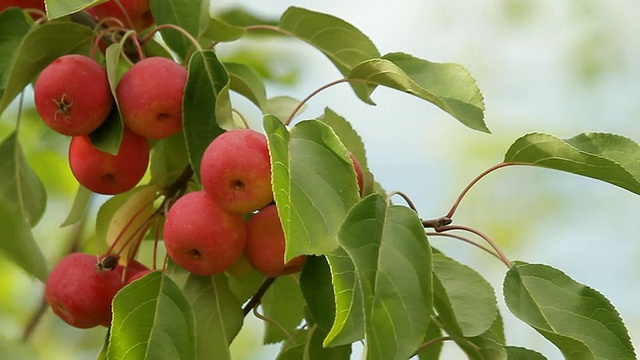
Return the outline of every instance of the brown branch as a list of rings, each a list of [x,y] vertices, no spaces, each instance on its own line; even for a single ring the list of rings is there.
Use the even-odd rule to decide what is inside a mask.
[[[263,296],[276,279],[276,277],[267,277],[256,292],[242,308],[244,317],[253,310],[252,309],[259,305]]]

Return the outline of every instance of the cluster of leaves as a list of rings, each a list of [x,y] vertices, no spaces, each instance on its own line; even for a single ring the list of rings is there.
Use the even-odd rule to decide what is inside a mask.
[[[226,274],[205,277],[190,274],[171,263],[164,273],[155,272],[125,287],[114,299],[112,324],[101,356],[108,358],[230,358],[229,346],[243,326],[243,305],[258,292],[265,325],[265,343],[283,342],[278,359],[349,359],[353,342],[364,341],[367,359],[439,358],[443,341],[453,341],[472,359],[545,359],[533,350],[507,345],[493,288],[477,272],[430,246],[425,229],[428,223],[412,208],[391,203],[379,185],[369,175],[364,196],[360,197],[348,153],[353,153],[368,173],[364,145],[348,121],[328,108],[316,118],[295,120],[304,101],[268,97],[264,81],[250,65],[220,61],[212,44],[235,41],[255,33],[272,32],[304,41],[323,53],[344,75],[321,89],[348,82],[358,99],[373,105],[371,95],[378,86],[393,88],[431,102],[471,129],[489,132],[484,120],[484,100],[471,75],[458,64],[435,63],[403,53],[380,54],[374,44],[355,27],[335,17],[292,6],[275,24],[231,13],[209,16],[207,1],[151,0],[151,9],[158,25],[172,24],[181,28],[197,42],[170,28],[160,30],[164,46],[153,38],[144,43],[145,54],[172,57],[188,66],[188,76],[183,103],[184,132],[153,144],[150,183],[163,187],[175,180],[186,166],[192,166],[197,181],[200,159],[207,145],[226,129],[237,127],[230,95],[232,91],[247,98],[264,114],[263,125],[272,158],[273,191],[287,240],[286,258],[309,254],[301,274],[277,278],[262,295],[265,278],[256,273],[240,278]],[[510,311],[558,347],[567,359],[631,359],[636,357],[627,330],[612,304],[601,294],[547,265],[512,262],[501,256],[508,267],[502,291]],[[93,4],[89,0],[46,1],[50,21],[38,25],[17,8],[0,14],[0,113],[54,58],[69,53],[88,54],[96,34],[92,29],[73,20],[73,14]],[[547,134],[532,133],[515,140],[499,166],[526,165],[555,169],[598,179],[640,194],[640,145],[614,134],[585,133],[563,140]],[[17,128],[0,143],[0,226],[5,234],[0,249],[40,281],[46,279],[48,269],[30,230],[42,216],[47,201],[45,189],[21,150]],[[91,136],[95,145],[110,152],[116,150],[122,126],[116,117]],[[123,42],[108,47],[103,58],[110,78],[117,78],[129,64],[122,58]],[[131,193],[114,196],[97,215],[99,230]],[[65,226],[79,220],[90,196],[81,188]],[[449,230],[453,211],[434,227],[438,233]]]

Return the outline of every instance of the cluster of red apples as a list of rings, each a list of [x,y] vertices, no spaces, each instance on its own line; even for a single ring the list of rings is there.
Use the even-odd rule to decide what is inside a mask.
[[[71,137],[68,154],[71,171],[80,184],[96,193],[111,195],[127,192],[139,184],[149,166],[149,140],[162,139],[179,133],[182,128],[182,102],[187,75],[185,67],[170,59],[159,57],[149,57],[136,62],[115,84],[111,84],[105,68],[91,57],[75,54],[60,56],[42,71],[34,84],[34,98],[37,111],[47,126],[60,134]],[[213,140],[204,153],[200,165],[201,190],[187,193],[174,201],[167,213],[163,228],[163,237],[166,250],[175,263],[192,273],[203,276],[209,276],[225,272],[240,276],[252,268],[269,278],[298,272],[306,259],[302,255],[285,262],[285,237],[272,193],[270,157],[266,137],[253,129],[228,130]],[[132,281],[152,271],[126,254],[110,253],[102,256],[74,253],[66,256],[54,267],[47,280],[45,290],[46,299],[55,313],[70,325],[80,328],[109,325],[111,321],[111,303],[117,292]],[[98,20],[140,31],[154,24],[147,0],[106,1],[86,11]],[[112,154],[95,147],[91,135],[108,121],[118,121],[118,114],[122,120],[123,132],[117,153]],[[42,0],[15,4],[8,0],[0,0],[0,8],[15,5],[44,10]],[[351,155],[361,190],[363,185],[362,171],[356,159]]]

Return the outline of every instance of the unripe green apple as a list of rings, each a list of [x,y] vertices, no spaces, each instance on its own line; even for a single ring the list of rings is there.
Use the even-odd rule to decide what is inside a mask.
[[[96,149],[87,135],[72,137],[69,149],[69,163],[73,174],[79,183],[85,187],[97,193],[111,195],[120,193],[130,190],[141,180],[145,173],[149,162],[149,146],[146,139],[130,131],[125,126],[118,153],[115,155]]]
[[[200,173],[203,187],[224,209],[239,214],[246,214],[262,208],[274,201],[271,186],[271,169],[269,153],[266,137],[261,133],[248,129],[237,129],[228,131],[215,138],[207,148],[202,156]]]
[[[169,59],[161,57],[149,57],[138,62],[125,72],[119,81],[116,90],[117,97],[124,124],[134,132],[144,137],[158,139],[168,137],[177,133],[182,129],[182,103],[187,76],[187,71],[183,66]]]
[[[139,31],[143,30],[153,25],[154,21],[150,8],[150,0],[110,0],[87,9],[87,12],[99,20],[107,18],[115,18],[121,21],[126,27]]]
[[[256,213],[247,223],[247,242],[245,246],[245,253],[247,258],[253,267],[261,273],[269,277],[274,277],[294,273],[300,271],[305,261],[306,257],[302,255],[294,258],[285,263],[285,238],[280,219],[275,205],[269,205]]]
[[[225,271],[241,256],[246,240],[246,228],[243,218],[239,215],[231,213],[223,209],[205,191],[195,191],[187,194],[178,199],[169,210],[163,229],[164,241],[168,255],[180,266],[186,270],[198,275],[209,276]]]
[[[86,56],[74,54],[62,56],[50,63],[39,75],[34,86],[34,100],[37,111],[45,123],[51,128],[59,133],[72,136],[88,134],[99,127],[106,119],[114,105],[105,69],[94,60]]]
[[[102,270],[97,266],[99,262],[95,255],[80,253],[73,253],[66,256],[53,268],[45,284],[45,297],[54,312],[67,323],[77,328],[90,328],[100,325],[109,326],[111,319],[111,303],[114,296],[123,286],[119,272],[112,270]]]

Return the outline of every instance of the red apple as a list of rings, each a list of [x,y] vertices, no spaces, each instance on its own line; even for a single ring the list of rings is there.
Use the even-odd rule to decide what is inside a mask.
[[[246,240],[246,230],[243,218],[239,215],[228,212],[220,207],[205,191],[195,191],[187,194],[177,200],[168,212],[163,229],[165,247],[169,256],[180,266],[188,271],[198,275],[209,276],[225,271],[241,256]]]
[[[102,270],[97,266],[99,262],[96,256],[82,253],[73,253],[66,256],[54,267],[45,284],[45,297],[55,314],[74,327],[83,328],[91,328],[99,325],[108,326],[111,320],[111,302],[116,293],[123,287],[123,283],[118,272],[111,270]]]
[[[182,102],[187,76],[187,71],[183,66],[169,59],[161,57],[151,57],[142,60],[132,66],[121,78],[115,90],[123,120],[126,126],[136,133],[144,137],[158,139],[168,137],[177,133],[182,129]]]
[[[275,205],[269,205],[269,206],[257,212],[247,223],[247,242],[245,246],[245,253],[247,258],[253,267],[261,273],[269,277],[274,277],[294,273],[300,271],[306,258],[305,256],[298,256],[285,263],[285,238],[280,219]]]
[[[45,12],[44,0],[0,0],[0,12],[10,7],[18,7],[24,9],[36,9]],[[40,17],[35,14],[31,14],[31,16],[34,20]]]
[[[149,146],[146,139],[130,131],[125,127],[118,153],[114,155],[95,148],[87,135],[72,137],[69,149],[69,163],[73,174],[80,184],[97,193],[113,195],[130,190],[141,180],[145,173],[149,162]]]
[[[88,134],[99,127],[106,119],[112,109],[113,101],[105,69],[94,60],[86,56],[75,54],[61,56],[55,60],[44,69],[37,78],[34,88],[34,99],[36,108],[43,121],[51,128],[59,133],[72,136]]]
[[[150,0],[110,0],[87,9],[87,12],[99,20],[109,18],[114,18],[120,20],[127,28],[134,29],[137,31],[143,30],[153,25],[154,21],[150,8]]]
[[[271,185],[271,169],[269,153],[266,137],[261,133],[248,129],[229,130],[215,138],[207,148],[202,156],[200,173],[203,187],[224,209],[239,214],[246,214],[262,208],[273,201],[273,197]]]

